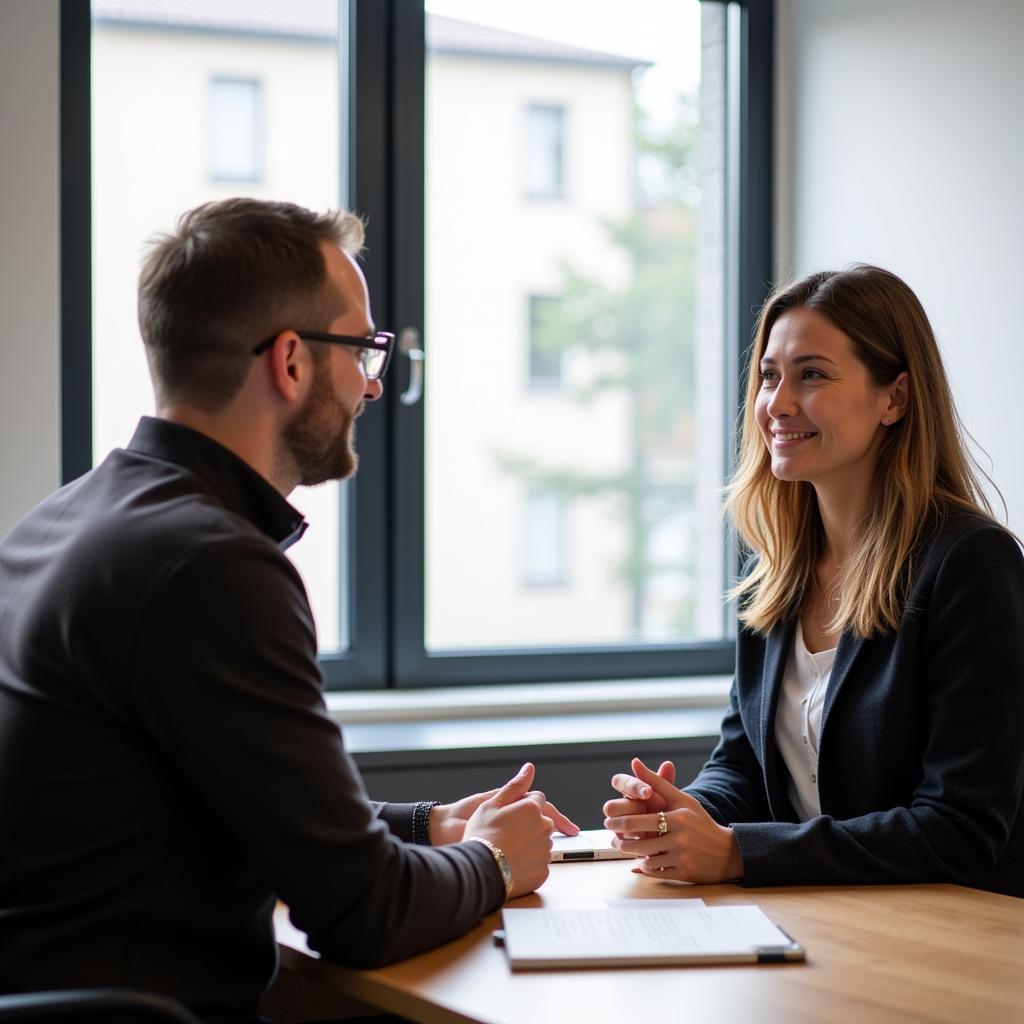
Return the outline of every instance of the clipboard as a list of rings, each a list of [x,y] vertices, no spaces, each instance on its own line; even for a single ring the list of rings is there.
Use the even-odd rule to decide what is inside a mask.
[[[512,971],[534,970],[723,964],[773,964],[805,961],[805,949],[775,924],[755,905],[742,905],[650,910],[509,908],[502,911],[502,942]]]

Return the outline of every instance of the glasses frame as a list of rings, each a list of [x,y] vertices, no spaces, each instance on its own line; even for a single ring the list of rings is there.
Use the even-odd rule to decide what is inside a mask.
[[[389,366],[394,347],[395,334],[383,330],[364,337],[353,336],[314,331],[297,331],[296,334],[304,341],[314,341],[380,351],[386,353],[380,372],[372,375],[363,367],[367,380],[379,380],[383,378]],[[261,342],[252,349],[252,355],[257,356],[269,349],[281,332],[280,331]]]

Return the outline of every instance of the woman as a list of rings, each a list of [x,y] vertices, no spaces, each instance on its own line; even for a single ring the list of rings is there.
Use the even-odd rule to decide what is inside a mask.
[[[634,759],[633,773],[611,780],[622,797],[605,803],[606,827],[616,831],[619,849],[643,858],[635,870],[665,878],[706,883],[737,879],[748,885],[951,881],[1024,896],[1024,814],[1019,813],[1024,782],[1024,562],[1017,540],[994,520],[965,447],[932,329],[916,296],[900,278],[873,266],[856,266],[847,271],[816,273],[775,293],[762,311],[747,387],[739,464],[726,501],[741,538],[754,554],[733,594],[741,600],[736,673],[720,742],[700,774],[684,791],[674,787],[670,762],[655,773]]]

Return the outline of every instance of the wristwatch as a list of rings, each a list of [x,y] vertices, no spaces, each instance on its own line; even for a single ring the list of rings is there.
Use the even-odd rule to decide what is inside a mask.
[[[510,865],[503,851],[485,838],[473,835],[470,839],[484,844],[491,852],[498,867],[505,889],[506,899],[510,898],[513,890],[513,877]]]

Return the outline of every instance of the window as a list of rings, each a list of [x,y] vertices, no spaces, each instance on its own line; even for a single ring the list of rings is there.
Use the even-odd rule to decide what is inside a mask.
[[[561,388],[563,382],[564,362],[564,346],[559,342],[557,326],[552,323],[557,315],[558,299],[548,296],[529,296],[528,303],[527,373],[529,388],[541,390]]]
[[[615,3],[574,5],[574,31],[561,35],[551,14],[510,13],[511,5],[431,0],[426,68],[425,206],[426,246],[425,343],[429,386],[418,437],[413,416],[399,417],[400,450],[424,452],[423,512],[424,580],[409,577],[406,590],[423,596],[423,638],[407,669],[412,678],[442,680],[450,674],[524,670],[532,657],[540,672],[593,671],[602,647],[609,662],[629,656],[637,666],[658,647],[729,650],[731,642],[722,600],[728,565],[719,501],[726,461],[727,379],[725,304],[726,10],[720,5],[643,0],[626,20]],[[556,501],[572,503],[573,583],[544,593],[517,585],[516,508],[525,492],[531,528],[549,539],[535,549],[550,570],[552,538],[562,536]],[[573,204],[535,203],[533,198],[564,193],[568,126],[572,128]],[[521,368],[522,295],[529,296],[528,390],[515,387]],[[523,158],[527,172],[527,194],[503,186]],[[451,501],[470,486],[473,500]],[[398,558],[399,574],[416,558]]]
[[[91,83],[79,37],[62,49],[66,96],[92,94],[92,132],[73,131],[82,107],[67,103],[63,152],[65,249],[63,366],[91,365],[92,374],[65,374],[65,473],[72,477],[129,436],[139,413],[149,411],[149,384],[133,315],[139,245],[196,203],[241,192],[287,198],[315,207],[349,204],[369,219],[366,271],[376,322],[425,353],[425,364],[396,356],[384,401],[372,404],[359,422],[360,473],[356,481],[293,495],[312,527],[292,552],[311,594],[328,685],[354,688],[650,676],[729,671],[735,649],[721,595],[736,564],[719,513],[744,347],[770,278],[771,2],[637,0],[624,20],[620,0],[562,0],[558,5],[470,0],[320,0],[285,22],[257,8],[191,0],[92,0]],[[571,172],[572,203],[537,203],[536,196],[565,196]],[[92,167],[91,204],[80,188],[82,166]],[[239,175],[256,170],[259,181],[228,181],[217,171]],[[423,391],[410,387],[415,367],[425,368]],[[203,126],[221,120],[216,149]]]
[[[151,389],[136,320],[135,300],[140,251],[148,238],[171,227],[179,214],[201,202],[241,194],[282,196],[322,208],[339,205],[339,146],[338,0],[317,0],[304,6],[305,23],[284,37],[272,12],[234,11],[235,5],[139,0],[129,6],[112,0],[93,0],[92,9],[92,386],[91,459],[99,462],[112,447],[126,443],[139,416],[152,411]],[[288,551],[302,573],[314,607],[321,650],[329,655],[349,648],[345,485],[297,491],[292,500],[310,519],[309,535]],[[264,132],[264,101],[269,93],[290,112]],[[210,75],[209,67],[240,70]]]
[[[563,586],[568,582],[568,551],[567,508],[564,496],[556,492],[540,490],[529,490],[525,495],[524,505],[522,547],[523,585],[529,588],[541,588]]]
[[[208,173],[211,180],[227,182],[256,182],[262,179],[262,117],[261,84],[258,80],[215,77],[209,82],[208,101]]]
[[[526,109],[526,121],[524,153],[525,190],[528,196],[540,198],[559,198],[565,195],[564,167],[565,163],[565,134],[566,112],[562,106],[531,104]]]

